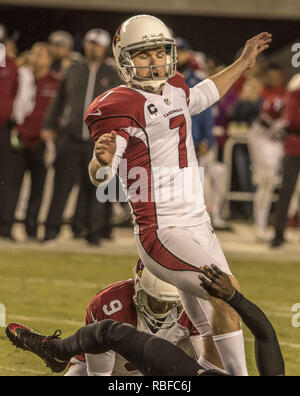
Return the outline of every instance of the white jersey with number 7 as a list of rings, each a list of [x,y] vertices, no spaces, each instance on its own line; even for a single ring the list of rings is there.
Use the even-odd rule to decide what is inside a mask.
[[[87,111],[85,121],[94,140],[98,140],[100,136],[113,130],[117,131],[117,148],[112,167],[118,174],[127,193],[128,201],[131,207],[135,226],[135,232],[139,233],[153,227],[157,229],[173,226],[184,227],[195,226],[208,221],[209,217],[205,208],[201,170],[198,166],[191,131],[191,116],[199,113],[205,110],[221,98],[213,80],[207,79],[190,89],[185,84],[183,76],[178,73],[164,85],[161,96],[125,86],[120,86],[107,92],[96,98]]]

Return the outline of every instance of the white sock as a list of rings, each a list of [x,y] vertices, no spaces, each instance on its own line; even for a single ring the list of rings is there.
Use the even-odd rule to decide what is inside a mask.
[[[242,330],[229,333],[215,336],[213,338],[216,346],[219,352],[223,365],[225,369],[230,375],[237,376],[248,376],[245,353],[244,340],[243,334]]]
[[[225,374],[227,374],[227,372],[225,370],[221,369],[208,361],[202,356],[197,361],[198,363],[203,369],[208,370],[217,370]]]

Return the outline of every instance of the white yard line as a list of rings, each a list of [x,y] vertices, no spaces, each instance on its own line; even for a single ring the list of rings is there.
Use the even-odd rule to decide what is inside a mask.
[[[27,321],[28,322],[34,322],[47,323],[57,325],[68,325],[77,327],[81,327],[84,325],[84,321],[66,320],[61,319],[57,319],[41,317],[36,317],[26,316],[20,315],[10,314],[6,316],[11,319],[9,320],[12,321],[18,321],[22,322],[23,321],[25,325]]]
[[[296,344],[282,341],[278,343],[281,345],[279,346],[284,346],[289,347],[295,349],[300,349],[300,344]]]
[[[16,373],[20,373],[21,372],[33,374],[38,375],[46,375],[50,373],[44,372],[43,372],[27,369],[18,368],[18,369],[13,368],[9,367],[0,366],[0,370],[4,370]]]
[[[300,344],[296,344],[283,341],[279,341],[280,346],[283,347],[288,347],[294,349],[300,349]],[[245,336],[245,341],[249,343],[253,343],[254,342],[254,338],[246,337]]]
[[[282,318],[290,318],[292,320],[293,313],[291,312],[286,312],[286,313],[275,311],[263,310],[266,315],[269,316],[277,317]]]
[[[259,304],[263,306],[279,312],[292,312],[292,306],[295,304],[290,304],[286,302],[281,302],[269,301],[259,300]],[[300,298],[299,296],[299,300],[300,302]]]
[[[87,282],[77,281],[71,281],[51,279],[41,278],[26,278],[12,277],[0,276],[0,281],[1,283],[18,282],[26,283],[30,284],[45,285],[60,287],[81,288],[95,289],[100,290],[106,286],[106,284],[100,283]]]

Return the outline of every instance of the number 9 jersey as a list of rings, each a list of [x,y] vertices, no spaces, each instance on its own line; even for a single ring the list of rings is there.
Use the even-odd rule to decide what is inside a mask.
[[[135,306],[133,297],[135,293],[134,284],[134,280],[128,280],[115,283],[109,286],[100,292],[92,299],[87,308],[86,315],[86,324],[94,323],[106,319],[110,319],[129,324],[140,330],[148,333],[152,333],[145,319]],[[139,371],[121,356],[110,350],[109,352],[97,355],[92,355],[78,356],[72,359],[70,369],[66,376],[79,376],[86,375],[86,369],[89,376],[131,376],[142,375]],[[193,325],[184,311],[179,319],[172,327],[159,329],[154,334],[180,347],[190,356],[197,360],[200,356],[202,352],[202,342],[198,332]],[[168,316],[165,320],[171,320]],[[84,365],[86,360],[87,367]],[[174,315],[173,311],[170,316]],[[82,373],[78,374],[81,369]]]
[[[212,80],[206,79],[189,90],[182,75],[177,72],[174,77],[170,78],[164,86],[161,95],[155,94],[125,86],[120,86],[107,92],[95,99],[86,113],[85,121],[94,140],[98,140],[100,136],[113,130],[117,131],[117,149],[112,166],[114,171],[119,174],[132,210],[136,234],[140,233],[152,226],[158,229],[171,226],[196,226],[209,220],[204,203],[202,177],[196,156],[192,137],[191,124],[191,116],[202,112],[219,100],[219,93]]]

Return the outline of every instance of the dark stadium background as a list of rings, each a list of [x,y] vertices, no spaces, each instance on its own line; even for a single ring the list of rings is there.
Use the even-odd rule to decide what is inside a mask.
[[[174,30],[175,35],[187,38],[194,50],[199,50],[214,56],[221,62],[227,64],[231,62],[238,48],[250,37],[262,31],[270,31],[273,35],[273,42],[269,54],[295,41],[300,36],[299,21],[260,19],[232,18],[183,15],[175,15],[169,14],[154,14],[163,19],[166,24]],[[18,45],[20,51],[28,49],[35,41],[46,40],[50,32],[59,29],[67,30],[75,36],[77,50],[81,49],[81,40],[85,32],[94,27],[100,27],[105,29],[113,35],[120,23],[136,13],[113,12],[44,8],[0,6],[0,22],[7,26],[10,34],[17,30],[21,33]]]

